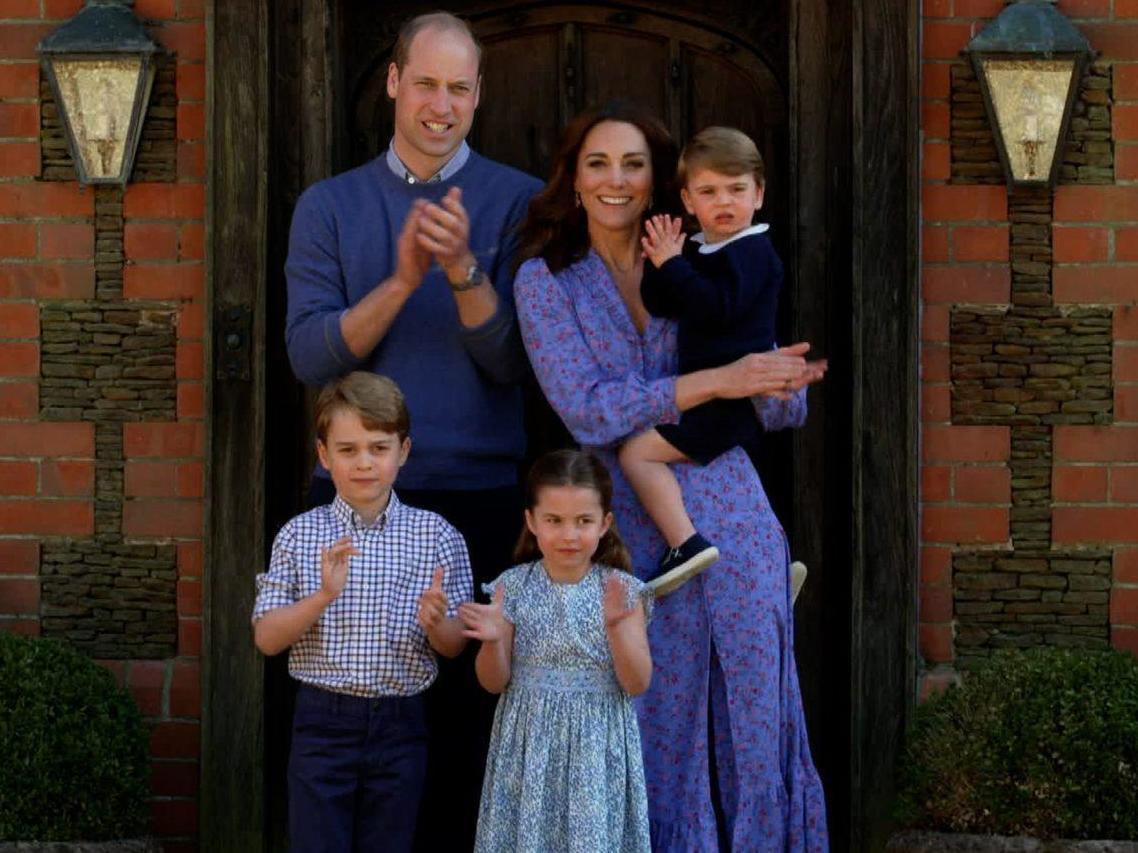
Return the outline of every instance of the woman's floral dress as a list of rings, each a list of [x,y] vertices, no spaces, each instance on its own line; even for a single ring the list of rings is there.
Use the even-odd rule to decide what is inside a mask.
[[[735,448],[704,467],[688,463],[673,466],[695,527],[721,550],[719,562],[658,603],[649,633],[655,672],[650,690],[636,700],[642,735],[653,850],[681,853],[718,850],[721,830],[733,851],[816,851],[828,848],[823,789],[811,758],[796,671],[786,536],[744,451]],[[526,261],[514,281],[520,327],[529,357],[545,395],[576,439],[604,459],[614,479],[614,513],[639,577],[648,576],[666,547],[620,470],[615,451],[621,441],[660,422],[675,422],[675,325],[653,317],[641,336],[603,262],[593,251],[554,276],[541,258]],[[767,430],[800,425],[805,419],[805,392],[784,403],[768,400],[760,413]],[[715,762],[723,826],[717,828],[710,767]]]

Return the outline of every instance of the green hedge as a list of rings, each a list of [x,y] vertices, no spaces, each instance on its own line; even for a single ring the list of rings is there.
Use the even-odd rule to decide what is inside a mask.
[[[0,839],[47,841],[101,840],[142,836],[147,822],[148,736],[135,703],[107,671],[60,641],[22,638],[0,632]]]
[[[897,816],[906,826],[945,831],[1085,839],[1138,839],[1138,660],[1121,652],[1039,649],[1026,652],[1003,651],[964,676],[963,684],[931,699],[918,710],[902,762]]]

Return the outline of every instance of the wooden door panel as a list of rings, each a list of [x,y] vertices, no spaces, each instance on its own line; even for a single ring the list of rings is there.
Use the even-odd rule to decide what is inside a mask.
[[[485,65],[482,99],[470,138],[474,149],[495,160],[507,163],[535,175],[545,175],[551,163],[561,124],[559,103],[562,96],[559,69],[560,32],[558,28],[546,27],[486,41],[484,48]]]
[[[683,54],[683,64],[688,73],[689,85],[688,125],[685,129],[688,136],[709,125],[722,123],[728,118],[731,125],[751,136],[762,149],[767,147],[767,129],[764,117],[764,96],[752,79],[735,64],[722,57],[701,49],[687,46]]]
[[[582,28],[581,39],[583,94],[582,106],[597,105],[616,99],[634,99],[668,124],[670,119],[668,88],[670,77],[668,39],[642,32],[588,28]]]

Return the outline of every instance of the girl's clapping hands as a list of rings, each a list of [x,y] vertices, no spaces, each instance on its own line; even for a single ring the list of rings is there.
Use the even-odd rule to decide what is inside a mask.
[[[463,634],[467,638],[479,640],[483,642],[495,642],[505,639],[510,635],[512,626],[504,617],[503,606],[505,591],[504,586],[500,584],[495,590],[491,603],[486,605],[469,602],[461,604],[458,609],[458,616],[465,626]]]

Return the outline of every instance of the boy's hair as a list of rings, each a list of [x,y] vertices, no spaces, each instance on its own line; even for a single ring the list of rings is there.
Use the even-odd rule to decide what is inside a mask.
[[[677,175],[680,186],[686,185],[689,175],[699,170],[708,170],[730,176],[752,174],[757,186],[762,186],[765,179],[765,170],[762,157],[755,144],[745,133],[733,128],[713,126],[700,131],[685,146],[678,162]]]
[[[342,410],[356,412],[366,429],[396,433],[401,441],[408,437],[410,426],[410,418],[403,394],[397,385],[387,377],[363,371],[355,371],[325,386],[318,397],[315,408],[315,430],[320,443],[326,442],[327,433],[333,417]]]
[[[539,493],[545,487],[570,486],[592,489],[598,494],[603,515],[611,513],[613,487],[611,478],[603,463],[592,454],[584,451],[566,449],[550,452],[539,458],[530,469],[525,485],[525,508],[531,511],[537,505]],[[600,540],[592,561],[631,573],[631,559],[614,522]],[[524,523],[522,531],[515,548],[514,559],[520,563],[542,558],[534,535]]]
[[[433,28],[445,31],[454,31],[464,33],[474,45],[478,62],[478,72],[481,77],[483,62],[483,48],[468,22],[447,11],[437,11],[416,16],[405,21],[400,28],[392,53],[392,61],[401,74],[408,60],[410,49],[415,36],[424,30]]]

